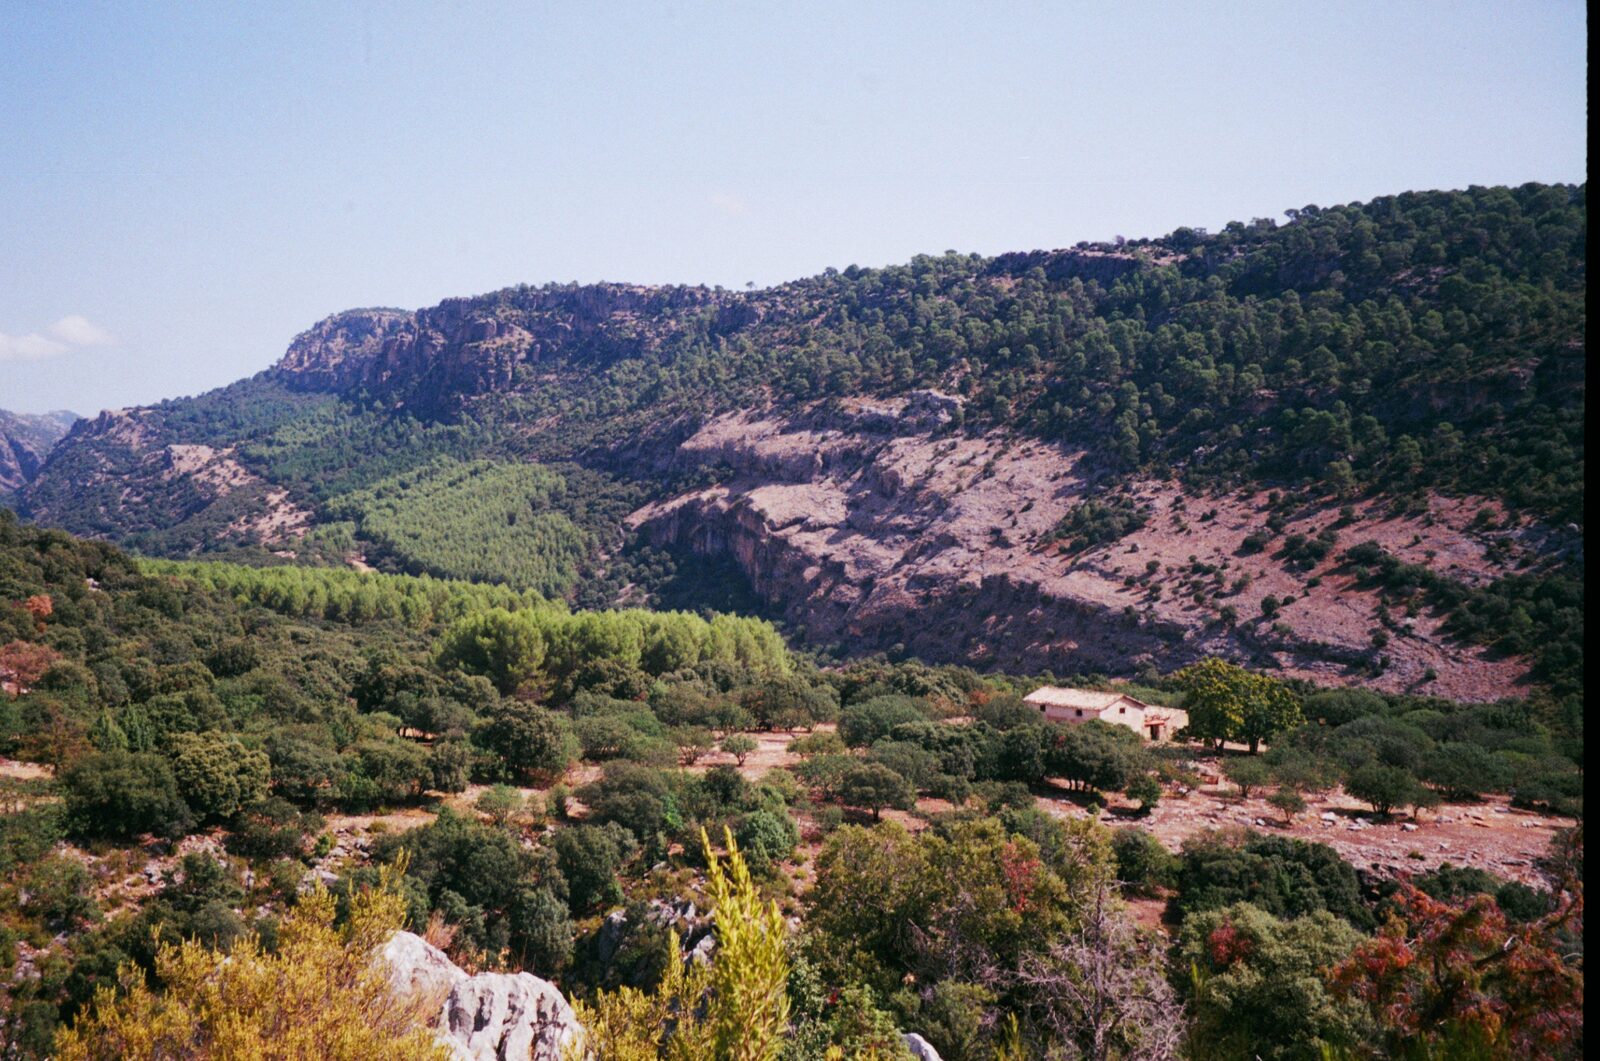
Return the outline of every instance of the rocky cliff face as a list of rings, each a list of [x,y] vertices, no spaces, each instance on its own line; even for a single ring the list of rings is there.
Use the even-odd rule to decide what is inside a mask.
[[[686,311],[712,309],[723,327],[734,327],[757,309],[739,305],[738,296],[705,288],[601,284],[511,289],[488,298],[452,299],[413,313],[385,309],[348,311],[328,318],[297,336],[274,372],[291,387],[338,392],[359,388],[403,402],[414,412],[438,412],[449,407],[453,399],[510,389],[521,371],[535,373],[566,361],[603,361],[645,352],[661,344],[676,328],[668,323]]]
[[[294,337],[277,368],[283,375],[306,389],[339,391],[362,384],[389,343],[415,333],[415,315],[407,311],[388,309],[349,310],[329,317]]]
[[[1251,553],[1244,540],[1265,525],[1269,513],[1266,496],[1189,497],[1171,483],[1141,482],[1133,493],[1150,514],[1144,527],[1112,543],[1070,554],[1050,534],[1073,507],[1104,492],[1081,453],[1000,433],[974,437],[940,431],[913,402],[858,402],[828,417],[788,418],[747,413],[714,418],[661,459],[669,466],[731,469],[719,483],[652,503],[629,518],[652,541],[735,557],[760,593],[779,607],[801,640],[814,645],[840,645],[1028,671],[1129,673],[1148,663],[1165,669],[1214,653],[1325,681],[1360,680],[1470,699],[1494,698],[1517,689],[1526,665],[1451,642],[1429,616],[1416,617],[1380,651],[1375,645],[1377,599],[1337,567],[1336,552],[1301,570],[1266,552]],[[1494,536],[1466,529],[1484,501],[1435,499],[1425,516],[1398,517],[1369,502],[1336,531],[1343,546],[1371,540],[1403,558],[1476,583],[1509,573],[1509,559],[1492,559]],[[1333,506],[1292,513],[1281,534],[1313,537],[1342,519]]]
[[[0,410],[0,496],[4,496],[22,487],[32,480],[58,441],[65,436],[78,417],[74,412],[60,411],[43,414],[23,414]]]
[[[519,372],[534,375],[566,363],[597,364],[655,353],[691,328],[711,341],[764,322],[780,326],[817,309],[783,287],[743,293],[696,286],[655,286],[605,283],[520,287],[477,298],[455,298],[416,312],[387,309],[351,310],[331,316],[296,337],[274,371],[288,385],[338,393],[358,388],[406,402],[413,411],[436,412],[447,408],[453,398],[507,390],[519,381]],[[1006,278],[1038,268],[1054,283],[1074,279],[1106,285],[1152,263],[1178,260],[1157,254],[1073,249],[999,256],[988,264],[985,275]]]

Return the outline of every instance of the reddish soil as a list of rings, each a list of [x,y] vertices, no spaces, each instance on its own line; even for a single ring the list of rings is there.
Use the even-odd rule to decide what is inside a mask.
[[[1535,886],[1549,886],[1538,864],[1555,832],[1572,821],[1512,808],[1503,796],[1473,804],[1446,804],[1415,819],[1398,815],[1381,821],[1339,789],[1308,799],[1308,808],[1290,824],[1259,795],[1239,800],[1224,784],[1208,783],[1183,795],[1170,790],[1147,816],[1116,796],[1099,816],[1111,828],[1145,828],[1170,850],[1177,851],[1188,837],[1210,830],[1244,827],[1326,843],[1359,869],[1389,874],[1433,869],[1446,862],[1478,868]],[[60,850],[84,861],[95,872],[101,908],[110,911],[131,907],[160,888],[160,875],[189,850],[220,847],[220,834],[188,837],[174,848],[160,841],[98,855],[64,844]],[[307,875],[329,881],[346,862],[363,860],[374,836],[426,825],[446,805],[468,813],[486,787],[478,784],[431,807],[414,807],[383,814],[327,816],[326,824],[335,846]],[[792,768],[801,760],[788,749],[799,733],[755,733],[759,746],[739,769],[752,782],[776,767]],[[821,837],[811,814],[803,810],[797,816],[805,839],[790,866],[792,877],[802,891],[808,884]],[[946,800],[922,799],[913,811],[884,810],[881,817],[915,832],[927,827],[929,818],[953,808]],[[1091,813],[1076,796],[1061,790],[1039,795],[1039,806],[1060,817],[1084,817]],[[0,776],[29,780],[50,775],[44,767],[0,759]],[[1163,900],[1134,898],[1129,904],[1142,924],[1159,925]],[[561,779],[571,789],[599,777],[600,768],[586,763]],[[733,763],[733,757],[716,751],[688,769],[699,774],[719,763]],[[519,788],[525,797],[538,796],[543,807],[550,788]],[[585,815],[581,802],[573,801],[570,808],[576,818]],[[848,819],[869,822],[868,815],[850,813]]]
[[[33,780],[53,776],[53,771],[49,767],[35,763],[17,761],[5,758],[0,758],[0,777],[7,777],[23,780]]]
[[[1478,804],[1445,804],[1414,819],[1398,814],[1387,820],[1377,818],[1369,808],[1336,789],[1322,796],[1307,798],[1308,808],[1290,824],[1258,794],[1244,800],[1233,796],[1227,786],[1207,785],[1182,797],[1169,793],[1147,816],[1138,815],[1133,805],[1115,800],[1101,817],[1112,828],[1138,827],[1149,831],[1170,850],[1177,851],[1188,837],[1210,830],[1241,827],[1328,844],[1359,869],[1390,873],[1431,870],[1446,862],[1482,869],[1500,876],[1544,888],[1550,884],[1536,863],[1548,850],[1553,833],[1573,823],[1569,820],[1511,808],[1505,797],[1491,797]],[[1062,817],[1083,817],[1089,812],[1071,799],[1042,797],[1039,804]]]

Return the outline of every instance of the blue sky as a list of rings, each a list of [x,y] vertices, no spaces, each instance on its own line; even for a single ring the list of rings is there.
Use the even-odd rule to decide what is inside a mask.
[[[0,13],[0,408],[97,410],[208,390],[271,365],[297,330],[338,309],[367,305],[419,306],[520,282],[617,280],[758,286],[849,264],[882,265],[949,248],[988,253],[1148,235],[1421,188],[1586,179],[1586,16],[1582,3],[804,3],[263,3],[8,3]]]

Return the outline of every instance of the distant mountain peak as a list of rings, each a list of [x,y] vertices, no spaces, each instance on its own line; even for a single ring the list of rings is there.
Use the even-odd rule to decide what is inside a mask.
[[[0,495],[5,495],[19,489],[31,480],[54,447],[80,418],[76,412],[57,410],[41,414],[28,414],[0,410]]]

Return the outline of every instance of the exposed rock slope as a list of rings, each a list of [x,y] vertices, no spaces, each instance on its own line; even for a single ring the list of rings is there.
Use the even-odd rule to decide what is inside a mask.
[[[39,415],[15,413],[0,409],[0,496],[19,489],[33,479],[55,445],[68,431],[78,418],[77,414],[66,411],[57,411]]]
[[[1244,539],[1264,526],[1270,512],[1266,494],[1188,497],[1172,483],[1139,482],[1133,493],[1151,514],[1146,526],[1115,542],[1070,555],[1050,533],[1075,505],[1102,492],[1081,453],[1035,440],[939,433],[916,404],[873,402],[821,421],[736,414],[711,419],[676,449],[672,464],[732,469],[724,481],[644,506],[630,520],[657,542],[734,555],[762,594],[779,604],[804,640],[1031,670],[1127,672],[1148,661],[1166,668],[1210,652],[1245,658],[1323,680],[1364,677],[1382,655],[1389,662],[1375,683],[1474,699],[1495,697],[1515,688],[1526,666],[1441,636],[1437,619],[1420,615],[1380,650],[1373,644],[1378,600],[1337,567],[1337,551],[1302,571],[1267,551],[1249,554]],[[1509,563],[1492,558],[1491,542],[1513,535],[1466,530],[1484,501],[1434,499],[1426,516],[1394,517],[1375,502],[1360,503],[1347,523],[1334,505],[1292,513],[1281,531],[1310,537],[1338,522],[1339,542],[1377,541],[1392,553],[1470,583],[1508,574]],[[1269,619],[1262,612],[1268,597],[1283,602]]]
[[[179,441],[156,410],[137,408],[104,411],[95,418],[79,420],[63,440],[50,467],[51,478],[38,484],[51,492],[38,494],[32,515],[53,523],[53,497],[70,498],[74,506],[74,518],[66,521],[74,532],[129,540],[141,532],[166,528],[191,520],[199,538],[246,537],[270,546],[306,529],[312,513],[290,501],[287,490],[267,482],[239,462],[234,448]]]

